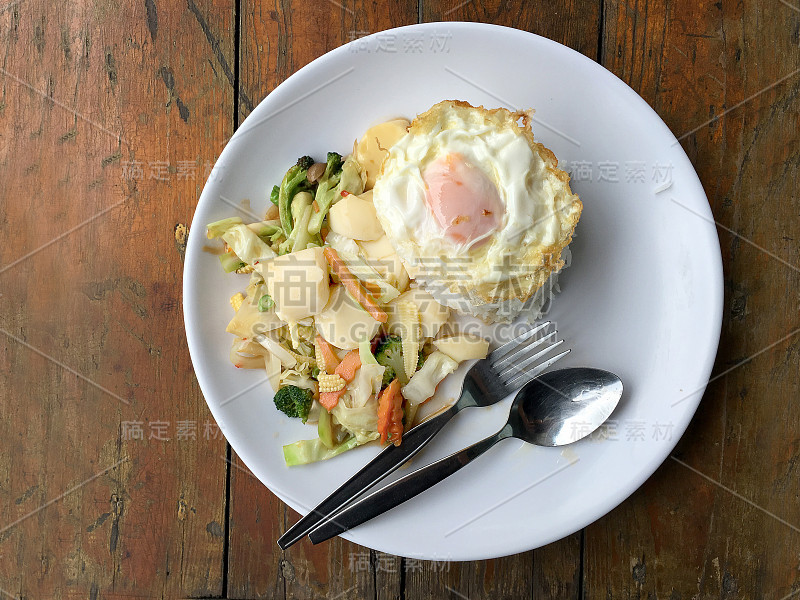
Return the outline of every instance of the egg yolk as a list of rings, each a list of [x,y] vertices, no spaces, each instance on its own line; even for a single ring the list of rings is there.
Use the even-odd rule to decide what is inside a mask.
[[[498,227],[505,208],[500,198],[496,187],[482,170],[466,162],[461,154],[449,154],[434,161],[424,170],[423,177],[426,187],[426,202],[443,231],[445,236],[458,243],[473,243],[478,246],[488,241],[490,233]]]

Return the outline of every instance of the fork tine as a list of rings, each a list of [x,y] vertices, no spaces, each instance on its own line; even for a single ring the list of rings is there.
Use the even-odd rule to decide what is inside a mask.
[[[498,375],[501,380],[508,381],[523,373],[527,366],[533,365],[552,350],[562,344],[564,340],[559,340],[532,354],[533,349],[518,358],[518,362],[514,362],[503,369],[498,371]]]
[[[488,358],[490,361],[497,360],[515,348],[521,343],[552,324],[548,321],[524,332],[515,338],[499,347],[490,353]]]
[[[529,340],[524,342],[514,349],[514,351],[500,360],[495,362],[492,366],[496,371],[501,371],[508,365],[517,361],[528,355],[529,351],[547,342],[556,338],[558,331],[554,331],[542,337],[534,340]]]
[[[508,389],[519,389],[542,373],[556,362],[571,352],[571,349],[568,349],[549,359],[541,364],[530,370],[520,374],[505,383]]]

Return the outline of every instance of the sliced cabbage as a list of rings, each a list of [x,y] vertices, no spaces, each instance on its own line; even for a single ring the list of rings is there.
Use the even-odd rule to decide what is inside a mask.
[[[237,368],[252,369],[260,369],[265,367],[264,357],[267,353],[260,345],[235,337],[229,354],[230,360]]]
[[[342,197],[341,192],[345,191],[357,195],[363,193],[364,189],[364,183],[361,177],[361,166],[352,155],[348,155],[343,163],[341,177],[339,183],[336,188],[336,195],[337,199]]]
[[[297,365],[297,360],[283,345],[272,337],[272,332],[267,333],[261,333],[254,336],[254,339],[278,359],[284,367],[290,369]]]
[[[304,318],[303,323],[294,321],[288,322],[288,327],[291,345],[293,350],[299,354],[310,358],[314,356],[314,340],[316,332],[313,326],[313,320],[308,324],[308,320]]]
[[[310,376],[310,367],[309,363],[302,363],[298,362],[294,368],[283,369],[279,376],[279,388],[289,385],[311,390],[316,395],[318,392],[318,383]]]
[[[251,302],[252,298],[248,297],[244,301],[236,313],[227,326],[226,331],[239,337],[249,339],[260,333],[266,333],[283,327],[286,324],[279,318],[274,310],[266,311],[259,311],[257,305]]]
[[[323,412],[328,415],[327,410],[322,407],[316,399],[312,403],[308,416],[305,423],[313,425],[317,424],[321,417]]]
[[[325,239],[325,244],[330,246],[339,252],[339,254],[357,255],[359,252],[359,247],[355,240],[334,232],[330,231]]]
[[[260,237],[264,238],[276,236],[278,234],[284,234],[279,219],[276,220],[269,220],[247,224],[249,225],[246,226],[256,233]]]
[[[250,275],[250,279],[245,290],[245,295],[256,305],[258,301],[264,294],[268,293],[264,279],[260,273],[256,270],[254,270]]]
[[[300,342],[299,331],[298,325],[296,321],[289,321],[287,322],[290,339],[291,347],[296,348]]]
[[[402,395],[411,406],[418,406],[433,396],[437,385],[448,375],[457,369],[458,363],[440,351],[433,351],[426,359],[421,369],[414,374],[407,385],[402,388]]]
[[[276,256],[275,252],[251,229],[240,220],[237,216],[212,223],[207,226],[209,236],[222,238],[240,259],[251,266],[261,260],[267,260]]]
[[[359,357],[362,365],[380,365],[372,352],[370,340],[365,340],[360,343],[358,348],[359,352]]]
[[[220,237],[232,227],[239,224],[243,224],[241,217],[230,217],[212,223],[207,226],[207,237],[211,239]]]
[[[377,399],[373,399],[364,406],[360,407],[349,408],[340,401],[334,408],[331,413],[337,423],[345,430],[354,436],[360,445],[378,438],[379,434],[377,431],[377,417],[378,403]]]
[[[328,448],[319,438],[311,440],[302,440],[283,446],[284,458],[287,466],[292,466],[301,465],[328,459],[338,455],[359,445],[355,437],[351,437],[332,448]]]
[[[378,395],[380,391],[385,367],[375,364],[363,364],[358,370],[353,381],[347,386],[347,390],[333,409],[331,413],[342,427],[349,432],[362,444],[378,438],[377,423]]]
[[[265,366],[269,382],[274,393],[280,388],[280,378],[282,367],[280,360],[271,353],[265,353],[264,358]]]
[[[385,367],[379,364],[378,365],[376,360],[374,364],[363,364],[356,372],[355,378],[348,384],[347,389],[338,404],[344,404],[349,407],[364,407],[369,401],[371,396],[376,395],[380,392],[382,385],[382,381]]]

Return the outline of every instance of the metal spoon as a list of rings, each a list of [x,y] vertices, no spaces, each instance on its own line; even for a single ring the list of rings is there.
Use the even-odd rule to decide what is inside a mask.
[[[619,377],[607,371],[591,368],[569,368],[546,373],[533,380],[519,391],[512,405],[507,423],[500,431],[462,450],[414,471],[389,485],[366,496],[323,524],[309,535],[312,542],[318,543],[340,534],[389,510],[424,491],[454,473],[504,439],[514,437],[539,446],[561,446],[575,442],[592,433],[610,416],[621,398],[623,387]]]

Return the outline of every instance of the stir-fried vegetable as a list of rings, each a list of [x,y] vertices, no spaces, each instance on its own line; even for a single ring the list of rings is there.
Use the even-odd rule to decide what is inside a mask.
[[[275,393],[274,400],[275,405],[278,410],[284,412],[287,416],[301,418],[304,423],[307,420],[313,399],[313,393],[307,389],[292,385],[288,385],[281,388]]]
[[[406,376],[410,379],[416,371],[419,358],[419,312],[416,306],[413,302],[401,302],[398,306],[400,318],[402,345],[403,365]]]
[[[365,177],[357,160],[330,151],[324,163],[317,163],[309,156],[301,157],[269,192],[271,205],[260,222],[246,223],[237,216],[208,224],[208,237],[222,239],[226,244],[220,259],[225,272],[251,273],[246,290],[231,297],[231,305],[235,313],[226,330],[236,336],[229,355],[237,368],[264,368],[275,392],[274,403],[279,412],[316,425],[318,438],[286,445],[283,449],[287,466],[325,460],[357,446],[380,438],[383,443],[401,444],[404,429],[412,424],[417,408],[432,395],[438,383],[458,364],[439,350],[426,359],[422,348],[437,331],[425,326],[430,316],[414,301],[399,280],[368,261],[395,255],[375,216],[369,228],[363,225],[365,209],[375,212],[368,195],[363,195]],[[310,285],[320,301],[308,303],[307,290],[293,297],[294,283]]]
[[[378,396],[382,383],[384,367],[376,364],[362,364],[352,381],[348,385],[345,392],[330,413],[341,426],[357,438],[361,444],[378,438],[377,424]]]
[[[315,196],[315,201],[319,211],[312,218],[308,226],[308,230],[312,235],[320,232],[323,222],[328,210],[336,197],[337,189],[341,179],[343,170],[343,163],[341,154],[333,152],[328,152],[325,171],[318,181],[318,185]]]
[[[246,263],[241,260],[232,250],[230,250],[220,255],[220,262],[225,272],[228,273],[238,270],[246,266]]]
[[[339,256],[336,250],[328,247],[324,251],[324,255],[331,267],[331,269],[339,278],[347,290],[364,309],[377,321],[384,323],[388,320],[388,316],[380,307],[372,296],[365,288],[361,281],[352,274]]]
[[[307,170],[315,163],[311,157],[305,156],[298,159],[297,163],[288,170],[284,176],[279,187],[278,202],[277,204],[280,212],[280,219],[285,235],[289,235],[293,227],[291,212],[291,204],[295,194],[301,191],[307,191],[310,186],[307,177]]]
[[[333,374],[340,363],[340,361],[336,354],[334,347],[320,335],[316,335],[314,344],[315,346],[315,355],[318,369],[323,373]]]
[[[354,378],[357,371],[361,365],[361,361],[357,350],[353,350],[345,356],[341,363],[336,368],[334,372],[347,382],[351,382]],[[347,390],[346,387],[338,391],[320,393],[319,401],[321,405],[330,411],[335,407],[339,400]]]
[[[258,311],[265,312],[271,310],[275,305],[274,301],[269,294],[264,294],[259,298],[258,305]]]
[[[242,262],[252,266],[261,260],[275,257],[275,252],[249,227],[243,224],[240,218],[236,217],[218,221],[207,226],[208,234],[210,238],[220,237],[224,240],[233,254]],[[224,268],[228,271],[232,265],[234,259],[223,255],[221,259]]]
[[[359,445],[358,440],[354,437],[349,437],[343,442],[330,448],[324,444],[321,438],[310,440],[303,440],[287,445],[283,447],[284,457],[287,466],[293,466],[307,464],[329,459],[355,447]]]
[[[283,231],[279,220],[269,220],[248,224],[247,227],[251,229],[257,235],[263,239],[268,238],[270,240],[277,235],[283,235]]]
[[[400,446],[403,430],[403,417],[404,415],[402,406],[403,400],[400,390],[400,381],[395,378],[382,393],[379,400],[378,415],[378,422],[377,427],[380,434],[382,443],[390,442]]]
[[[403,395],[410,402],[414,404],[421,404],[431,397],[435,391],[436,386],[443,380],[445,376],[453,372],[457,368],[458,363],[443,353],[436,350],[428,356],[420,370],[416,372],[409,382],[403,389]]]
[[[401,385],[406,385],[409,381],[409,376],[406,374],[403,355],[403,343],[401,337],[397,335],[389,335],[376,348],[375,356],[378,363],[386,367],[383,381],[384,385],[389,385],[393,379],[400,379]],[[424,358],[421,349],[418,354],[418,359],[415,371],[423,366]]]
[[[282,254],[304,250],[312,243],[318,246],[323,242],[319,236],[312,236],[308,231],[308,226],[313,210],[312,206],[313,202],[313,196],[308,192],[300,192],[295,195],[291,205],[291,212],[294,225],[288,237],[285,242],[281,244],[280,250]]]

